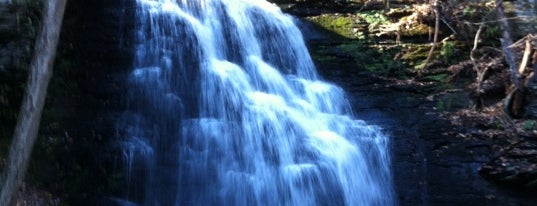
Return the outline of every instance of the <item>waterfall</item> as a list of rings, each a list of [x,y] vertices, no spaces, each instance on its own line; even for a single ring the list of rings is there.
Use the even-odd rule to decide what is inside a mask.
[[[121,140],[125,165],[126,190],[123,198],[139,205],[256,205],[395,205],[388,149],[388,138],[377,127],[353,118],[351,109],[342,89],[334,85],[320,80],[307,50],[301,33],[295,25],[292,17],[282,13],[277,6],[261,0],[137,0],[135,44],[135,67],[129,75],[128,109],[118,123],[118,135]]]

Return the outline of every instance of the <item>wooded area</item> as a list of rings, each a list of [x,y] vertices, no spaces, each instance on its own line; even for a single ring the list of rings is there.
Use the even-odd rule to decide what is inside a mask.
[[[311,52],[319,67],[329,73],[332,65],[341,66],[341,61],[349,61],[345,72],[354,73],[358,70],[366,70],[372,74],[370,87],[387,87],[403,94],[425,95],[430,104],[424,103],[429,110],[450,121],[459,130],[447,132],[449,138],[461,138],[465,140],[485,139],[491,142],[487,147],[497,157],[481,167],[481,172],[493,177],[494,181],[526,187],[536,187],[529,184],[535,177],[534,146],[525,144],[534,140],[533,135],[537,135],[537,82],[535,74],[537,70],[537,37],[535,31],[522,31],[513,24],[515,20],[535,21],[534,17],[516,16],[506,11],[505,2],[500,0],[453,1],[435,0],[305,0],[275,0],[271,2],[286,3],[281,6],[285,11],[310,21],[321,29],[337,37],[322,43],[314,42],[320,49]],[[0,162],[0,166],[6,165],[0,180],[0,205],[8,205],[25,176],[33,145],[36,140],[48,82],[52,74],[52,67],[66,0],[45,1],[41,28],[36,43],[25,94],[6,162]],[[23,4],[27,0],[4,0],[0,3]],[[471,101],[470,105],[459,103],[461,99]],[[0,90],[0,107],[2,103],[4,91]],[[439,147],[435,151],[445,149],[442,142]],[[509,142],[500,146],[495,142]],[[452,97],[455,92],[460,96]]]

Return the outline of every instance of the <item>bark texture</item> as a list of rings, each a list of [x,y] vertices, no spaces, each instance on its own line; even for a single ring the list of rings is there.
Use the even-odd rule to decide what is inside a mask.
[[[66,0],[47,0],[44,5],[41,30],[36,40],[33,58],[30,67],[30,72],[25,95],[22,104],[8,155],[7,164],[0,178],[0,205],[5,206],[10,205],[17,191],[24,179],[33,146],[37,137],[41,116],[45,101],[48,84],[52,74],[53,64],[60,33],[63,16],[66,4]]]

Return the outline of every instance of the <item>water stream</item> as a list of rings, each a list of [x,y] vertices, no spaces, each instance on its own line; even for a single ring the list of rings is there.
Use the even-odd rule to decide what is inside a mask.
[[[118,130],[125,166],[125,193],[123,199],[139,205],[395,205],[388,148],[389,139],[378,127],[353,118],[349,104],[342,89],[319,79],[300,32],[295,25],[293,18],[282,13],[275,5],[258,0],[137,0],[135,67],[129,75],[129,108],[118,123]]]

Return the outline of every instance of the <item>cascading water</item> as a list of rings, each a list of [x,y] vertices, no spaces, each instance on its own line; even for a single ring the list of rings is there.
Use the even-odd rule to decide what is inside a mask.
[[[379,128],[351,118],[351,110],[342,89],[319,80],[301,35],[290,16],[285,15],[275,6],[262,0],[137,0],[136,67],[130,75],[129,109],[122,118],[118,127],[126,170],[127,187],[124,198],[141,205],[380,205],[395,205],[387,146],[388,138],[380,132]]]

